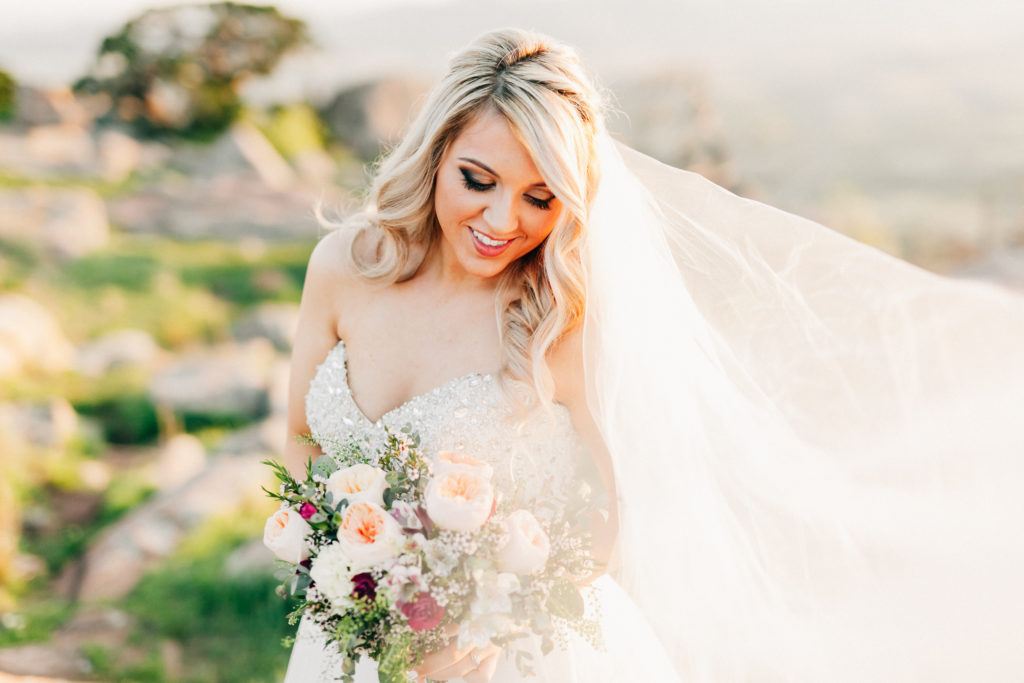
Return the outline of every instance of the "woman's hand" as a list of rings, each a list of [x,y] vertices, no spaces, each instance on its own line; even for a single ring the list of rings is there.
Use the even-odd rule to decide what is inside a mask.
[[[467,683],[488,683],[494,675],[502,648],[492,644],[479,649],[472,645],[461,649],[457,647],[457,639],[458,625],[450,624],[446,630],[449,640],[445,647],[425,656],[423,662],[414,669],[418,675],[417,683],[426,683],[427,679],[444,681],[462,677]]]

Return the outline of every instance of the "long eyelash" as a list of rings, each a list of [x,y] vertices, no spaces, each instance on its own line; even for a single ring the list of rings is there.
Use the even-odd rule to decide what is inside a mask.
[[[553,198],[551,198],[544,200],[539,199],[530,195],[524,195],[528,202],[539,208],[543,210],[549,210]]]
[[[460,169],[463,179],[463,183],[466,188],[473,191],[482,192],[490,189],[493,187],[493,183],[491,184],[481,183],[473,179],[472,175],[466,169]]]
[[[489,190],[494,187],[494,183],[481,183],[475,180],[469,171],[465,169],[460,169],[463,179],[464,186],[471,191],[482,192]],[[548,199],[542,200],[530,195],[524,195],[527,201],[536,207],[542,210],[549,210],[553,197]]]

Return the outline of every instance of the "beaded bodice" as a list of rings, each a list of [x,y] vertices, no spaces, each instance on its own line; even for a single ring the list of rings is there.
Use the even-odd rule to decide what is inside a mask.
[[[375,453],[385,439],[385,426],[395,432],[407,426],[419,434],[422,447],[429,453],[445,450],[459,451],[490,463],[494,469],[494,484],[504,497],[538,511],[536,503],[557,500],[572,480],[576,459],[584,447],[565,406],[554,404],[552,413],[533,416],[524,426],[515,424],[511,407],[494,376],[475,373],[456,378],[389,411],[375,422],[367,418],[358,407],[348,383],[346,348],[340,339],[317,369],[306,396],[307,422],[315,439],[325,446],[357,440],[365,444],[367,453]]]

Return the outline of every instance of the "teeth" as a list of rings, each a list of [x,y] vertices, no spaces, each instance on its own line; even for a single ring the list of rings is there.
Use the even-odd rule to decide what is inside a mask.
[[[501,246],[507,243],[512,240],[498,241],[494,240],[486,236],[471,228],[471,230],[476,238],[482,243],[489,246]]]

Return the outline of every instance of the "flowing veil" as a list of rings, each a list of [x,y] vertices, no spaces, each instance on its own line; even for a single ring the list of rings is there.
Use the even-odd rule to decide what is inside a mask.
[[[617,580],[642,610],[686,682],[777,682],[1010,681],[1024,676],[1024,461],[1024,300],[995,287],[933,275],[798,217],[731,194],[699,176],[663,165],[600,135],[601,186],[591,211],[586,250],[589,306],[583,335],[588,401],[612,456],[620,516]]]

